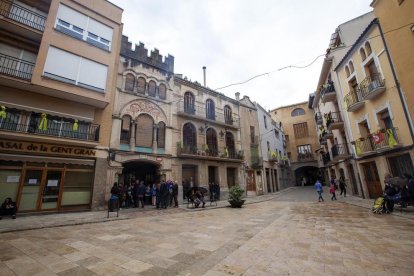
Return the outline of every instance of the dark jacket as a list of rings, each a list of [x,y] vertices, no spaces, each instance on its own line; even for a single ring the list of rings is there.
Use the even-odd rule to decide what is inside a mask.
[[[178,195],[178,184],[176,183],[174,183],[172,189],[173,187],[173,195],[176,196]]]
[[[140,196],[144,196],[146,192],[146,189],[145,185],[142,184],[138,186],[137,195]]]

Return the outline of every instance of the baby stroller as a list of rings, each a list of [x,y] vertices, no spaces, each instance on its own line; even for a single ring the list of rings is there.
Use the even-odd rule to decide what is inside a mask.
[[[386,211],[385,207],[384,209],[385,201],[383,197],[378,197],[374,202],[374,204],[371,210],[374,214],[381,214],[385,212],[387,212]]]

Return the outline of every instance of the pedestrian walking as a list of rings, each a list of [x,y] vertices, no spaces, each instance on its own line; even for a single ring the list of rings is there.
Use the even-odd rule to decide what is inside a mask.
[[[323,189],[322,185],[319,180],[317,180],[314,186],[314,187],[317,192],[319,196],[318,198],[318,202],[324,201],[323,196],[322,198]]]
[[[346,188],[347,186],[343,177],[341,176],[339,180],[339,187],[341,191],[340,193],[341,197],[343,194],[345,198],[346,196]]]
[[[332,195],[331,200],[337,200],[336,195],[335,188],[335,184],[331,183],[330,186],[330,190],[329,190]]]

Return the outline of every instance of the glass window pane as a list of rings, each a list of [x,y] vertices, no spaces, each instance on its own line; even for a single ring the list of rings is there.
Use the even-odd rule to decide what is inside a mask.
[[[92,172],[83,172],[67,171],[65,175],[64,189],[61,202],[61,206],[80,205],[86,205],[90,204],[94,173]]]

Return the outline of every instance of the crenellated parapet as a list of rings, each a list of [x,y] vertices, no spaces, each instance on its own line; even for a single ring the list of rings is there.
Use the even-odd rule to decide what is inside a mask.
[[[140,62],[146,65],[154,67],[169,74],[174,74],[174,56],[168,54],[168,56],[163,58],[160,54],[158,49],[154,49],[148,56],[148,51],[145,47],[144,43],[140,42],[139,44],[135,44],[135,50],[132,49],[132,43],[128,41],[128,36],[122,36],[121,47],[121,56],[132,59],[132,60]]]

